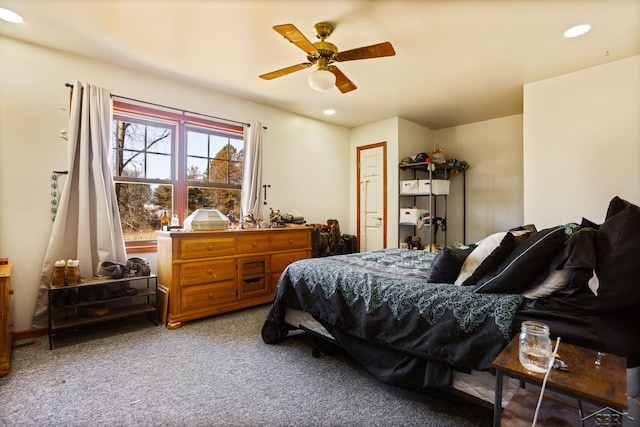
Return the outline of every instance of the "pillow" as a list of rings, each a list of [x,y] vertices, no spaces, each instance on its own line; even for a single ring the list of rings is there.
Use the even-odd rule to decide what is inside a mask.
[[[618,196],[615,196],[610,202],[605,217],[605,221],[609,219],[631,205],[628,201],[622,199]]]
[[[456,285],[461,285],[466,279],[472,275],[475,270],[500,244],[507,232],[498,232],[487,237],[480,241],[477,246],[469,255],[465,260],[463,264],[460,272],[454,283]]]
[[[531,233],[533,233],[537,232],[536,226],[533,224],[528,224],[520,226],[507,230],[511,232],[524,231]]]
[[[583,217],[580,226],[582,228],[592,228],[597,230],[599,228],[599,224],[596,223],[588,219]]]
[[[522,293],[525,298],[534,299],[542,298],[550,295],[557,291],[565,288],[569,283],[573,272],[569,269],[562,269],[560,270],[553,270],[542,283]]]
[[[466,278],[462,284],[464,286],[474,286],[483,277],[488,274],[493,273],[503,260],[512,252],[516,245],[516,240],[514,236],[511,232],[507,232],[500,243],[479,265],[468,278]]]
[[[594,228],[582,228],[571,235],[566,242],[565,249],[563,254],[564,258],[564,268],[586,268],[593,271],[597,266],[596,243],[597,230]]]
[[[600,308],[606,310],[610,309],[616,310],[640,304],[640,283],[638,278],[640,274],[640,207],[625,201],[616,196],[611,202],[607,214],[607,218],[597,232],[596,241],[597,275],[599,281],[598,296],[600,303]]]
[[[445,248],[439,251],[433,260],[427,275],[427,283],[454,283],[467,256],[474,250],[477,245],[473,244],[468,246],[457,248]]]
[[[535,233],[528,238],[513,251],[499,266],[495,275],[488,277],[483,277],[478,283],[474,291],[485,293],[519,293],[531,287],[539,276],[541,270],[547,271],[550,262],[564,246],[569,231],[577,225],[570,225],[545,229]]]

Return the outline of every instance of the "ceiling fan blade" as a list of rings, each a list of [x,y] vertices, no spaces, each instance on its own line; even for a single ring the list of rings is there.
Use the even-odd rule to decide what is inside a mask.
[[[313,54],[318,53],[318,49],[292,24],[283,24],[274,26],[273,29],[284,37],[304,51],[309,54]]]
[[[357,86],[336,67],[332,65],[328,67],[329,71],[333,73],[336,77],[336,81],[335,85],[342,93],[346,93],[353,90],[357,89]]]
[[[395,51],[390,41],[377,44],[353,49],[338,53],[337,57],[337,61],[346,61],[364,59],[391,56],[395,56]]]
[[[260,75],[259,77],[266,80],[270,80],[307,68],[311,66],[311,63],[303,63],[288,67]]]

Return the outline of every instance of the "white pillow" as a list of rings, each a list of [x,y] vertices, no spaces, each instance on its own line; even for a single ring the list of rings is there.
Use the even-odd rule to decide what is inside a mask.
[[[472,275],[475,270],[500,244],[508,232],[499,232],[488,236],[479,242],[477,247],[473,250],[465,260],[463,264],[460,272],[454,284],[460,286],[466,279]]]
[[[571,269],[553,270],[543,282],[539,285],[522,293],[523,296],[529,299],[536,299],[548,296],[558,290],[565,288],[569,283],[572,271]]]

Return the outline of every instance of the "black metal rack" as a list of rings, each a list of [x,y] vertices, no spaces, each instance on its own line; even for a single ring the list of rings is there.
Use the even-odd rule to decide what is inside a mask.
[[[412,172],[411,178],[415,180],[423,173],[425,177],[430,183],[429,188],[434,189],[433,180],[438,179],[450,180],[452,175],[463,174],[463,239],[466,243],[466,169],[470,166],[465,162],[456,162],[452,164],[443,163],[439,164],[428,162],[419,162],[417,163],[403,163],[399,164],[399,185],[402,181],[402,176],[404,171],[408,171]],[[444,217],[439,220],[443,222],[444,245],[447,246],[447,230],[446,223],[448,202],[447,198],[448,194],[433,194],[432,190],[427,193],[403,193],[401,188],[399,194],[399,207],[401,207],[403,200],[412,199],[412,205],[416,205],[418,198],[428,197],[429,213],[429,219],[424,225],[429,231],[428,247],[430,251],[436,243],[436,237],[437,229],[434,225],[438,226],[440,224],[434,224],[438,198],[442,198],[444,202]],[[414,235],[418,226],[414,225]],[[398,224],[404,226],[407,224]]]
[[[49,348],[54,349],[53,337],[58,332],[75,330],[81,327],[91,325],[142,314],[146,314],[154,324],[158,326],[157,303],[157,277],[154,273],[148,276],[136,276],[117,279],[102,278],[85,280],[79,284],[58,287],[50,286],[48,293]]]

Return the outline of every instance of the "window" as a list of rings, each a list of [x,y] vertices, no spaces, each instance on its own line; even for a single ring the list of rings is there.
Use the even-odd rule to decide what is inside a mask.
[[[244,144],[242,127],[219,122],[185,114],[179,114],[114,101],[114,117],[112,125],[113,172],[123,232],[128,245],[155,240],[155,231],[160,229],[160,219],[164,212],[169,216],[177,215],[181,224],[188,215],[198,208],[209,207],[218,209],[225,214],[239,217],[243,167]]]

